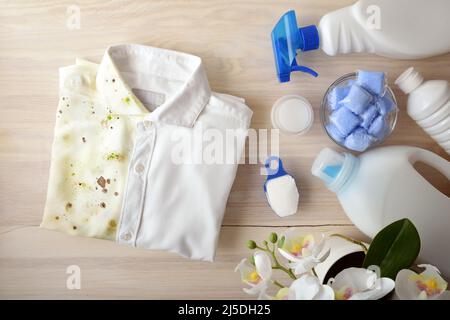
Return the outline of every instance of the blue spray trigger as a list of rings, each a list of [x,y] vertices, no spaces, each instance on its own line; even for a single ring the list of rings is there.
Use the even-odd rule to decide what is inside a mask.
[[[289,175],[284,169],[282,162],[280,158],[276,156],[270,156],[265,162],[265,167],[267,172],[267,176],[266,180],[264,184],[264,190],[266,193],[266,185],[269,180],[277,178],[285,175]],[[271,165],[272,163],[276,163],[277,165],[274,169]]]
[[[291,72],[296,71],[307,73],[317,78],[318,73],[310,68],[298,64],[296,59],[297,55],[297,50],[305,51],[314,50],[319,48],[319,34],[316,26],[312,25],[298,28],[295,11],[291,10],[283,15],[273,29],[271,35],[277,75],[280,82],[289,82]]]
[[[318,73],[312,69],[308,67],[304,66],[298,66],[295,60],[293,66],[291,70],[294,71],[298,71],[302,72],[307,73],[315,77],[318,77]]]

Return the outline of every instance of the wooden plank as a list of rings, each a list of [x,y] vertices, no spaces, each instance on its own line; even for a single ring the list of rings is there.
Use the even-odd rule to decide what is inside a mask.
[[[32,227],[20,227],[0,228],[0,299],[7,298],[79,299],[83,298],[90,299],[96,298],[151,299],[185,298],[198,299],[204,298],[219,299],[228,299],[251,298],[243,292],[239,274],[234,272],[234,268],[242,258],[249,256],[252,252],[244,246],[249,238],[261,242],[273,231],[281,233],[286,228],[250,227],[222,227],[216,259],[215,263],[192,261],[171,253],[141,250],[118,245],[110,241],[68,236],[60,233]],[[69,265],[78,265],[81,270],[81,290],[69,290],[66,286],[67,275],[66,270]],[[303,227],[304,232],[339,232],[366,240],[354,227]]]

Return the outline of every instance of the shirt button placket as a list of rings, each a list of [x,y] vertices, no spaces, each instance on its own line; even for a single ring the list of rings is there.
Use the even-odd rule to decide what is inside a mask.
[[[146,172],[146,167],[148,166],[153,153],[155,129],[152,122],[145,120],[138,125],[138,129],[141,133],[140,143],[142,148],[149,150],[145,155],[138,158],[133,166],[135,175],[140,176],[141,179],[136,180],[137,185],[135,190],[139,190],[139,202],[133,204],[133,209],[128,212],[128,214],[133,215],[134,223],[123,230],[120,236],[120,240],[127,242],[136,241],[138,234],[138,230],[143,212],[143,199],[145,196],[145,191],[146,177],[142,175]],[[131,230],[135,230],[132,234]]]
[[[135,165],[135,169],[136,173],[141,174],[145,169],[144,165],[142,163],[138,163]]]
[[[131,232],[125,232],[121,234],[121,239],[125,241],[130,241],[132,239],[132,235]]]

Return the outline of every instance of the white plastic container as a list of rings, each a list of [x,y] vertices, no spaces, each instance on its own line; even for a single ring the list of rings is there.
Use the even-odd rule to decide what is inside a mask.
[[[422,76],[415,69],[411,67],[401,74],[395,82],[405,94],[409,94],[407,106],[407,111],[410,117],[414,119],[426,132],[450,154],[450,88],[447,80],[430,80],[425,82]]]
[[[279,129],[284,135],[301,135],[307,133],[313,124],[314,116],[313,110],[311,105],[307,99],[301,96],[295,95],[288,95],[282,97],[275,102],[272,108],[271,117],[272,125],[275,129]]]
[[[298,209],[299,197],[299,192],[294,178],[284,170],[282,160],[276,156],[270,156],[265,163],[265,167],[267,171],[267,177],[263,187],[267,200],[270,206],[278,216],[283,217],[289,216],[295,214]]]
[[[361,246],[336,236],[332,236],[328,238],[327,244],[330,248],[330,252],[327,258],[323,262],[316,265],[315,270],[317,275],[319,279],[322,283],[326,283],[327,276],[332,276],[333,278],[336,274],[329,275],[328,272],[342,259],[352,254],[360,253],[360,257],[362,255],[361,261],[354,261],[357,262],[363,263],[364,252]],[[343,267],[345,268],[352,267],[358,267],[361,265],[348,265]],[[369,247],[369,245],[364,242],[365,247]],[[343,269],[338,271],[338,272],[342,271]]]
[[[359,0],[354,5],[329,13],[322,17],[319,26],[320,41],[322,50],[329,55],[335,55],[340,53],[361,52],[368,52],[396,59],[419,59],[445,53],[450,50],[450,0]]]
[[[363,232],[372,238],[385,226],[394,221],[404,218],[410,219],[416,226],[421,238],[421,250],[420,257],[427,262],[437,266],[445,275],[450,276],[450,199],[438,190],[421,175],[417,172],[413,166],[415,162],[422,162],[436,169],[450,180],[450,162],[431,152],[419,148],[402,146],[393,146],[374,149],[363,154],[358,158],[348,153],[340,153],[328,148],[323,149],[317,157],[312,167],[312,174],[322,179],[330,190],[336,193],[343,208],[354,224]]]

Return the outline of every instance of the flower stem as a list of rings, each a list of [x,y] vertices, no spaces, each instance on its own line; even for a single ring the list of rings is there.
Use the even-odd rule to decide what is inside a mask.
[[[275,254],[275,243],[273,246],[272,251],[269,247],[267,243],[265,245],[266,248],[263,248],[257,245],[256,246],[257,249],[268,252],[272,257],[274,261],[275,265],[271,268],[275,270],[280,270],[288,274],[290,278],[291,278],[294,280],[298,279],[297,278],[293,272],[292,271],[292,270],[285,267],[281,264],[279,262]]]
[[[285,288],[286,287],[277,281],[275,280],[274,279],[273,284],[274,284],[279,287],[281,288]]]
[[[266,244],[267,250],[271,255],[275,263],[275,269],[281,270],[285,272],[294,280],[296,280],[297,279],[292,270],[285,267],[281,265],[276,257],[275,252],[275,243],[272,250],[269,249],[267,245]]]
[[[276,263],[273,267],[272,265],[272,269],[276,270],[280,270],[285,272],[286,273],[294,280],[296,280],[297,279],[293,272],[291,272],[293,271],[284,267],[278,263]]]
[[[339,237],[357,245],[361,246],[365,254],[368,252],[368,248],[366,246],[363,242],[352,238],[341,234],[336,234],[338,233],[330,235],[331,236]]]

